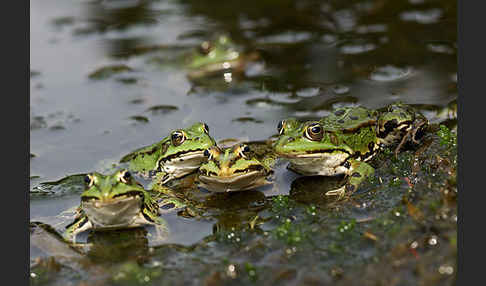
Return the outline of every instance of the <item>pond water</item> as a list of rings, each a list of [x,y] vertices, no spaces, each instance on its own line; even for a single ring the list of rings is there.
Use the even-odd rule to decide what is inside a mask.
[[[396,101],[412,104],[433,123],[448,123],[449,128],[455,126],[455,112],[446,108],[454,105],[457,98],[457,3],[453,0],[312,1],[308,0],[223,1],[65,0],[30,0],[30,215],[31,221],[52,217],[79,204],[79,190],[64,190],[45,195],[36,194],[41,183],[56,181],[71,175],[104,170],[132,150],[159,141],[173,129],[186,127],[197,121],[206,122],[214,139],[264,140],[277,134],[277,123],[284,118],[319,118],[335,107],[361,105],[371,108],[379,108]],[[257,210],[238,206],[214,212],[207,220],[188,219],[172,214],[165,216],[172,233],[165,245],[148,248],[140,247],[141,254],[114,251],[119,259],[114,262],[102,254],[91,255],[88,268],[61,259],[46,266],[39,259],[50,255],[31,245],[31,282],[49,285],[85,285],[80,283],[152,283],[217,285],[227,283],[264,285],[266,277],[275,283],[302,284],[336,281],[346,284],[363,275],[375,281],[379,275],[370,270],[364,273],[352,270],[361,264],[398,259],[386,258],[390,249],[399,250],[386,240],[379,246],[364,245],[350,237],[350,249],[343,254],[330,255],[336,236],[315,235],[327,241],[320,245],[315,241],[305,243],[302,249],[323,254],[307,261],[294,244],[265,239],[268,233],[288,225],[274,222],[263,223],[261,233],[240,232],[239,228],[256,216],[271,216],[273,209]],[[208,79],[191,80],[185,67],[176,60],[202,43],[222,35],[229,37],[243,53],[258,53],[258,59],[247,66],[242,74],[221,74]],[[310,203],[316,203],[321,221],[304,221],[310,227],[326,230],[327,224],[339,226],[345,221],[375,217],[395,211],[406,191],[405,185],[377,201],[367,197],[363,203],[376,204],[372,210],[362,210],[348,203],[336,208],[311,197],[304,199],[305,204],[294,207],[294,217],[305,214]],[[421,257],[426,261],[417,272],[432,266],[434,274],[416,277],[410,274],[394,285],[405,285],[414,279],[451,284],[454,280],[455,254],[453,247],[439,252],[427,252]],[[314,182],[304,180],[280,164],[276,171],[278,190],[258,192],[265,196],[281,194],[285,197],[301,183],[312,191]],[[214,238],[215,229],[226,223],[229,239]],[[420,235],[414,230],[399,236],[405,243]],[[445,232],[453,238],[455,223],[448,222]],[[394,179],[383,170],[376,172],[389,180]],[[447,257],[451,263],[439,264],[439,257]],[[252,249],[245,253],[240,247],[242,242]],[[43,266],[45,279],[34,268]],[[431,231],[425,231],[424,237],[430,239]],[[448,205],[449,211],[455,212],[455,205]],[[145,257],[142,262],[132,257]],[[343,274],[349,269],[354,275]],[[433,235],[440,240],[442,233]],[[239,238],[237,244],[231,234]]]

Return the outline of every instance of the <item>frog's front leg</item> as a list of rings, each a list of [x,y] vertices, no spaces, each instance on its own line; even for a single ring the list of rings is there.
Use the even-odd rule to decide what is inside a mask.
[[[352,164],[351,165],[346,174],[348,176],[347,183],[343,186],[335,190],[330,191],[326,192],[326,195],[337,195],[341,198],[346,192],[351,193],[355,192],[360,184],[369,176],[374,174],[374,168],[367,163],[362,161],[353,160],[348,161]]]
[[[87,216],[83,215],[78,218],[71,224],[67,226],[65,232],[63,233],[63,237],[66,241],[71,242],[74,244],[76,243],[76,236],[77,234],[90,229],[93,227],[91,222],[89,221]]]
[[[152,239],[152,244],[156,244],[157,245],[165,241],[167,238],[169,234],[169,228],[167,223],[166,220],[160,217],[156,214],[151,212],[145,211],[144,210],[144,215],[140,214],[139,218],[136,221],[136,223],[145,224],[150,224],[154,226],[155,230],[155,235]],[[150,219],[149,221],[144,217],[146,216]]]

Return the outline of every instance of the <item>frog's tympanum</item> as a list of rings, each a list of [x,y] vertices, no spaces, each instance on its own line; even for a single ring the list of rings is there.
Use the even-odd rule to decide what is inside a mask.
[[[297,173],[305,175],[314,175],[331,176],[343,174],[348,176],[347,184],[335,190],[328,191],[326,195],[343,195],[346,191],[354,192],[363,180],[374,173],[374,169],[366,161],[370,160],[380,148],[399,142],[395,154],[407,142],[417,143],[428,123],[424,116],[416,112],[409,106],[399,103],[395,103],[381,110],[370,110],[364,107],[345,107],[334,110],[331,114],[316,121],[300,122],[293,118],[280,121],[278,127],[279,137],[274,146],[276,153],[290,162],[289,168]]]
[[[200,186],[214,192],[225,192],[247,190],[271,183],[266,178],[273,172],[270,167],[266,165],[256,158],[251,151],[249,146],[245,144],[238,144],[233,146],[222,149],[218,146],[214,146],[206,150],[205,154],[209,161],[200,166],[198,179]]]
[[[167,227],[165,221],[159,217],[159,205],[142,186],[142,185],[133,179],[130,173],[126,170],[120,170],[111,175],[106,176],[96,172],[86,175],[85,180],[85,190],[81,195],[81,203],[78,208],[75,220],[67,226],[63,235],[66,240],[74,242],[77,234],[90,229],[95,230],[100,230],[119,229],[137,227],[145,225],[152,225],[156,226],[157,236],[167,232]]]
[[[173,131],[166,137],[159,142],[153,144],[136,150],[122,158],[120,162],[127,162],[130,170],[138,173],[145,177],[153,177],[156,175],[160,178],[159,183],[164,184],[173,179],[180,178],[197,170],[207,159],[204,155],[204,151],[215,144],[214,140],[209,134],[209,128],[205,123],[199,122],[185,129],[178,129]]]

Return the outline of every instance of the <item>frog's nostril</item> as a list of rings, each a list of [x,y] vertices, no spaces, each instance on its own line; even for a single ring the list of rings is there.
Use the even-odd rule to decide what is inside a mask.
[[[290,137],[286,140],[289,142],[291,142],[295,140],[295,139],[296,138]]]

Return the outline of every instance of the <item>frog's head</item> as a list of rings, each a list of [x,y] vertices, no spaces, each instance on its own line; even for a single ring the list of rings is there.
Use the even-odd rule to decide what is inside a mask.
[[[332,153],[339,152],[352,153],[352,150],[340,140],[338,135],[330,131],[326,131],[320,122],[314,121],[310,121],[302,123],[298,123],[294,118],[281,121],[278,125],[279,137],[274,144],[275,152],[280,156],[290,158],[312,158],[319,157],[325,153]]]
[[[144,188],[136,181],[132,177],[130,173],[126,170],[120,170],[111,175],[106,176],[95,172],[85,176],[85,190],[81,195],[81,207],[93,224],[99,226],[109,227],[129,224],[141,211],[144,204],[145,194]]]
[[[423,134],[423,132],[428,123],[427,119],[421,114],[417,112],[410,106],[399,102],[387,106],[378,118],[377,124],[378,132],[378,136],[383,143],[388,144],[392,143],[402,138],[406,132],[412,131],[412,139],[415,143]]]
[[[218,64],[222,64],[226,62],[230,62],[236,60],[240,56],[234,45],[228,36],[220,36],[214,41],[206,41],[201,44],[193,53],[191,60],[188,66],[191,69],[201,69],[211,65]]]
[[[132,196],[141,196],[145,192],[142,186],[136,181],[132,177],[129,171],[123,169],[118,171],[111,175],[105,175],[95,172],[86,175],[84,180],[86,189],[81,195],[81,199],[83,202],[92,201],[109,202],[117,199],[118,198],[124,198]]]
[[[204,151],[208,148],[216,144],[214,139],[209,134],[209,128],[206,123],[198,122],[187,128],[174,130],[173,130],[167,138],[162,146],[163,150],[157,164],[167,164],[169,163],[176,164],[180,162],[182,166],[184,162],[188,160],[191,161],[193,160],[200,161],[198,164],[205,160]]]
[[[208,161],[199,168],[199,179],[206,188],[213,191],[226,191],[243,190],[257,187],[267,183],[265,178],[271,171],[253,156],[249,146],[244,144],[239,144],[224,149],[214,146],[205,151]]]

